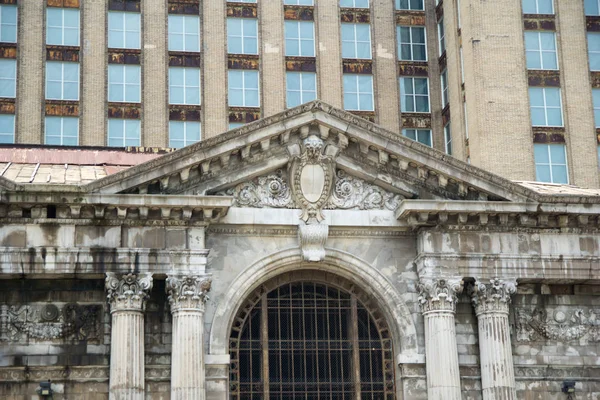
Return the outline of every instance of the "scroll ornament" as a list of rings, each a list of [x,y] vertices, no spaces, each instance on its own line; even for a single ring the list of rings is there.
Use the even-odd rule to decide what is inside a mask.
[[[460,278],[424,278],[420,280],[418,287],[419,293],[418,301],[424,314],[429,312],[440,311],[448,311],[455,312],[458,299],[458,295],[463,291],[464,281]]]
[[[172,313],[184,309],[193,309],[203,311],[205,302],[208,300],[208,293],[211,289],[212,281],[209,277],[189,274],[184,276],[174,275],[170,275],[166,281],[166,289]]]
[[[119,278],[114,272],[107,272],[105,282],[108,294],[107,297],[111,307],[111,313],[117,311],[143,311],[153,285],[152,273],[145,273],[135,274],[131,273],[124,275]]]

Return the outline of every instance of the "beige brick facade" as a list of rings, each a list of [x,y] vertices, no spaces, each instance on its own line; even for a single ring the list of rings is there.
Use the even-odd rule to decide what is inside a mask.
[[[586,187],[597,187],[599,183],[598,179],[597,138],[593,135],[594,129],[593,111],[590,84],[589,66],[587,56],[587,44],[586,31],[580,28],[585,25],[585,20],[582,2],[564,1],[556,1],[556,12],[558,19],[559,55],[559,67],[561,71],[561,84],[563,104],[564,120],[567,133],[566,138],[568,159],[573,160],[570,164],[570,179],[573,184]]]
[[[372,0],[367,13],[371,26],[372,40],[375,122],[399,134],[402,128],[431,128],[434,148],[445,152],[444,124],[450,120],[453,156],[511,179],[536,180],[536,173],[533,152],[536,130],[532,129],[528,91],[529,82],[524,43],[524,19],[520,0],[499,0],[491,2],[444,0],[438,5],[435,0],[425,0],[425,12],[396,10],[392,0]],[[559,74],[563,106],[564,128],[557,129],[567,150],[570,184],[598,187],[597,145],[592,108],[590,75],[587,56],[586,23],[582,3],[556,0],[555,20],[558,43]],[[142,67],[142,146],[168,147],[169,102],[168,97],[168,4],[185,4],[160,0],[142,1],[142,46],[140,60]],[[89,0],[81,3],[81,93],[79,105],[80,127],[79,145],[105,146],[107,133],[107,49],[106,14],[110,0]],[[43,2],[19,1],[18,75],[16,109],[16,142],[21,143],[43,143],[45,36],[45,11]],[[200,3],[201,31],[201,66],[202,104],[200,109],[203,139],[212,137],[228,130],[227,34],[226,23],[227,7],[242,7],[244,3],[228,3],[221,0],[207,0]],[[277,114],[286,107],[286,69],[283,1],[259,1],[257,15],[259,27],[260,117]],[[336,0],[315,1],[314,12],[318,99],[343,109],[343,74],[340,23],[345,17]],[[402,118],[398,80],[400,75],[425,76],[400,67],[396,31],[399,22],[426,26],[430,113]],[[448,77],[449,108],[443,110],[440,75],[445,67]],[[446,48],[445,55],[440,56],[437,23],[439,17],[444,19]]]
[[[43,109],[45,93],[44,87],[45,57],[45,36],[44,31],[45,9],[42,1],[24,1],[19,4],[18,55],[16,126],[15,138],[18,143],[38,144],[43,143]]]
[[[157,147],[168,147],[168,84],[167,80],[168,72],[167,41],[167,11],[164,0],[143,0],[142,5],[142,38],[143,57],[142,68],[142,99],[143,103],[142,142],[144,146]]]
[[[84,3],[81,10],[82,16],[82,40],[81,47],[82,53],[81,72],[82,70],[80,133],[80,144],[86,146],[106,146],[106,101],[107,95],[106,90],[107,80],[106,82],[107,60],[106,52],[107,42],[106,28],[107,22],[107,0],[91,0]]]
[[[268,78],[262,79],[261,98],[263,116],[269,116],[277,113],[285,108],[285,58],[284,35],[283,7],[282,2],[276,1],[259,2],[260,34],[261,74]]]

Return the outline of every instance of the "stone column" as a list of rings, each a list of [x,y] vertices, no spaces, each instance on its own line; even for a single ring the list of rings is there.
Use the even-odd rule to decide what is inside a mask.
[[[173,316],[171,382],[171,400],[205,400],[205,371],[203,345],[204,305],[211,287],[211,279],[205,276],[192,274],[184,275],[169,275],[166,281],[166,287]]]
[[[515,382],[509,322],[508,318],[510,299],[511,295],[515,293],[517,284],[515,279],[493,279],[487,284],[478,279],[469,290],[478,320],[481,376],[483,400],[508,400],[516,399]]]
[[[152,273],[130,274],[119,276],[109,271],[106,275],[106,285],[112,316],[111,339],[109,400],[143,400],[145,395],[144,368],[144,312],[146,301],[153,284]]]
[[[429,400],[461,400],[460,378],[455,327],[455,316],[457,296],[463,289],[463,281],[459,278],[442,279],[437,278],[433,279],[421,279],[419,286],[419,301],[424,318],[426,355],[427,388]]]

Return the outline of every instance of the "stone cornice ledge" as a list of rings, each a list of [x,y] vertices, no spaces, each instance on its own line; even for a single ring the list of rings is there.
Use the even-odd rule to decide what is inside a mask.
[[[104,278],[105,272],[115,272],[120,274],[134,272],[152,272],[155,277],[162,277],[174,271],[188,271],[190,265],[206,266],[209,250],[205,249],[200,250],[174,249],[169,250],[117,248],[88,248],[82,247],[69,249],[61,248],[49,251],[43,248],[31,248],[27,249],[10,247],[0,247],[0,277],[7,278],[23,276],[32,277],[38,276],[71,277]]]
[[[413,227],[443,225],[504,225],[509,226],[557,228],[596,226],[600,216],[600,204],[559,204],[515,202],[423,200],[403,200],[395,213],[397,219]]]
[[[594,267],[600,264],[600,257],[588,256],[574,257],[555,255],[515,255],[480,253],[460,254],[432,253],[424,253],[418,255],[414,260],[419,276],[428,276],[436,273],[445,276],[454,275],[466,277],[478,277],[482,279],[491,279],[498,276],[509,276],[518,279],[520,283],[543,281],[547,283],[555,282],[566,283],[570,282],[587,283],[600,283],[600,269]]]
[[[213,222],[226,215],[233,202],[232,197],[222,196],[170,195],[102,194],[19,192],[3,193],[3,201],[0,205],[0,217],[8,217],[19,218],[24,216],[23,210],[31,210],[31,218],[47,218],[47,205],[56,205],[56,218],[138,219],[142,220],[151,219],[170,220],[168,219],[188,220],[192,219]]]

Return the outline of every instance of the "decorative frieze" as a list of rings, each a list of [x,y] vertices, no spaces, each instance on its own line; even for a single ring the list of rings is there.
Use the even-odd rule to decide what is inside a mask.
[[[0,341],[22,342],[39,341],[49,341],[59,339],[84,340],[98,340],[101,336],[101,317],[103,310],[102,305],[81,305],[74,303],[69,303],[62,306],[58,306],[54,304],[13,306],[5,305],[0,305]]]
[[[508,314],[512,295],[516,293],[517,284],[515,278],[503,279],[495,278],[486,283],[478,279],[469,287],[469,292],[477,315],[488,312],[500,312]]]
[[[204,305],[208,298],[208,293],[211,288],[212,282],[211,278],[190,274],[181,276],[177,275],[170,275],[166,280],[166,289],[171,310],[174,313],[183,309],[190,309],[204,311]]]
[[[563,309],[556,309],[549,317],[547,309],[541,308],[536,308],[534,309],[519,309],[516,311],[515,336],[517,342],[532,342],[542,340],[553,340],[563,342],[568,342],[576,340],[584,339],[591,342],[600,342],[600,320],[597,320],[597,313],[592,310],[576,309],[570,312]]]
[[[418,284],[419,294],[418,301],[424,314],[428,312],[441,311],[448,311],[455,312],[458,299],[458,295],[462,292],[464,284],[463,279],[454,277],[456,278],[422,278]]]
[[[107,272],[105,282],[108,295],[107,297],[111,307],[111,313],[128,310],[137,311],[143,311],[151,289],[153,285],[152,273],[142,273],[138,275],[130,273],[119,278],[116,273],[111,272]]]

